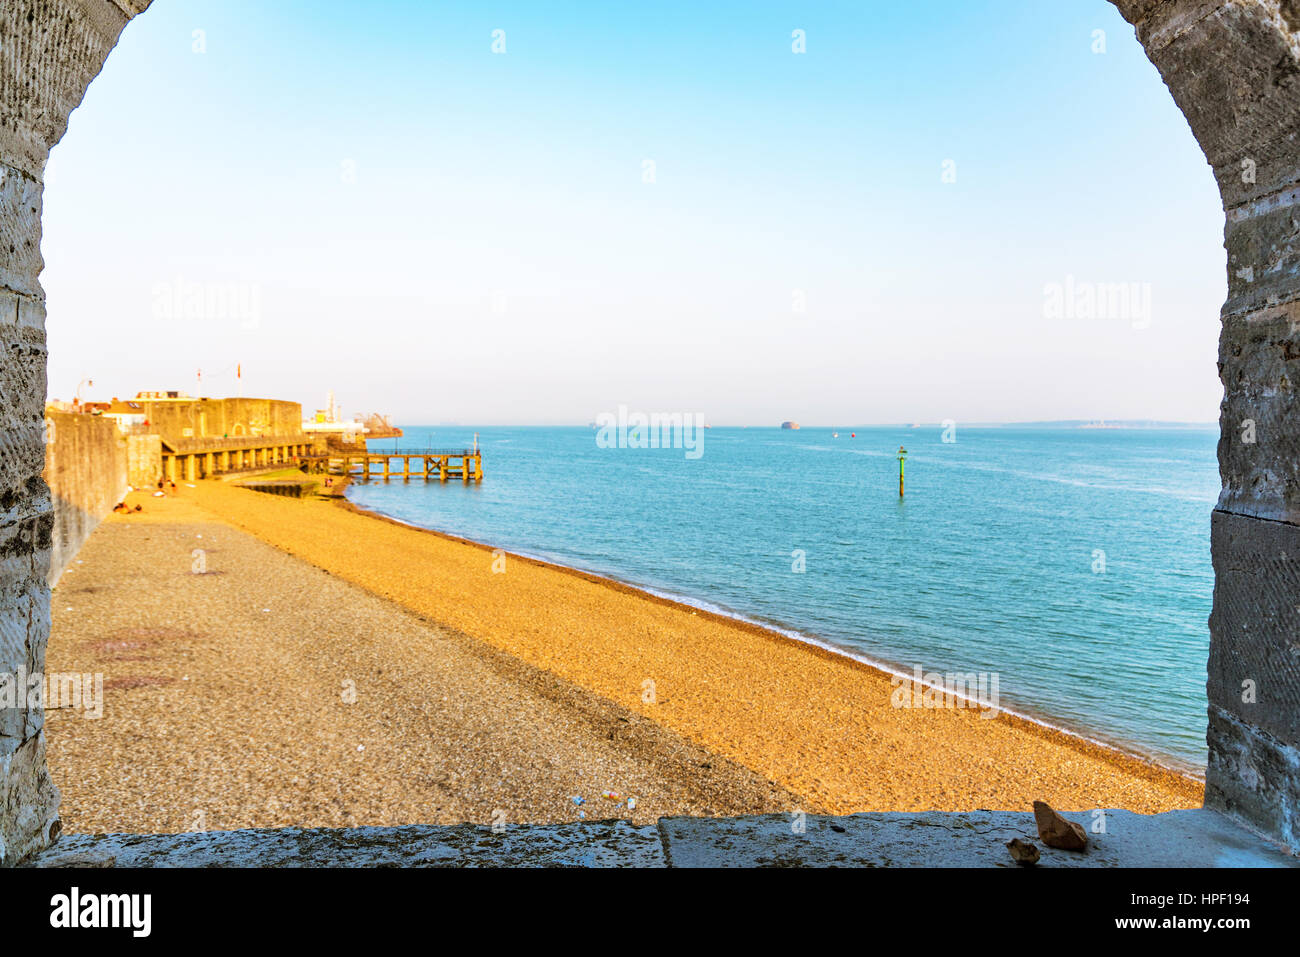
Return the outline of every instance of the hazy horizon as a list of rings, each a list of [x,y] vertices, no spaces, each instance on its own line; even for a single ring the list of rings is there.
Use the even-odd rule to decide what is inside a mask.
[[[1219,421],[1146,420],[1142,419],[1085,419],[956,422],[958,428],[1030,427],[1068,426],[1101,422],[1113,427],[1140,428],[1176,427],[1218,429]],[[405,423],[394,421],[395,426],[438,428],[500,427],[529,428],[586,428],[592,423],[566,422],[486,422],[464,421],[413,421]],[[945,422],[805,422],[797,420],[786,421],[799,421],[799,429],[936,428],[944,427]],[[707,422],[708,428],[782,428],[782,423],[760,422]]]
[[[50,397],[102,399],[156,389],[293,399],[310,414],[332,388],[346,417],[378,410],[400,423],[584,424],[621,404],[651,412],[698,412],[716,426],[870,420],[1007,424],[1056,420],[1216,421],[1222,392],[1216,369],[1219,311],[1227,289],[1221,204],[1205,157],[1129,26],[1107,2],[1045,5],[1019,0],[909,10],[890,4],[661,6],[653,19],[632,8],[377,4],[361,18],[340,2],[262,4],[194,0],[155,5],[128,27],[49,161],[44,217]]]

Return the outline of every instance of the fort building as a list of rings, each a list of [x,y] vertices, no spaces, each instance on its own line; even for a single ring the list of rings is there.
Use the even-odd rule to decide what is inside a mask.
[[[134,399],[84,404],[84,411],[113,419],[124,434],[159,436],[160,476],[173,481],[201,479],[228,472],[293,463],[312,451],[313,438],[302,430],[301,403],[277,399],[192,397],[180,392],[138,392]]]
[[[50,585],[56,583],[70,559],[102,518],[132,488],[153,488],[163,481],[192,481],[225,473],[294,465],[325,449],[324,439],[303,433],[300,403],[276,399],[192,397],[179,392],[140,392],[132,399],[67,404],[51,400],[45,410],[45,466],[42,475],[50,490],[53,516],[51,558],[47,578]]]

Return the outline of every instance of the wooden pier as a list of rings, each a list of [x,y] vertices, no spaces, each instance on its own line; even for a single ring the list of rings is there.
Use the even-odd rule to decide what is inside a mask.
[[[421,478],[427,482],[436,479],[443,482],[454,480],[482,482],[481,451],[470,449],[456,450],[406,450],[347,452],[338,452],[309,456],[304,460],[307,471],[314,474],[348,475],[359,481]]]

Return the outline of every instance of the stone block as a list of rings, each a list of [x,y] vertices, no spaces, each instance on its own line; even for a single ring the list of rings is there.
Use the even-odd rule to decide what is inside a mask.
[[[1207,737],[1209,752],[1206,782],[1206,806],[1229,814],[1271,840],[1280,841],[1294,854],[1300,855],[1300,751],[1211,704]]]
[[[59,793],[47,771],[44,735],[39,734],[26,741],[13,752],[0,754],[0,867],[15,865],[44,848],[57,833]]]
[[[1212,552],[1215,574],[1214,602],[1210,622],[1212,640],[1208,665],[1207,694],[1211,705],[1287,745],[1300,744],[1300,526],[1216,511],[1212,517]]]
[[[1225,388],[1220,417],[1221,431],[1218,452],[1223,486],[1218,507],[1224,511],[1295,523],[1300,522],[1300,415],[1300,301],[1225,320],[1221,331],[1219,372]]]

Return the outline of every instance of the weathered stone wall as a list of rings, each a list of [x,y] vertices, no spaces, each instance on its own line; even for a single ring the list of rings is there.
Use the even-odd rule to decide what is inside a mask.
[[[162,452],[161,437],[156,434],[127,436],[127,453],[128,483],[135,488],[154,488],[162,478]]]
[[[89,82],[98,72],[129,18],[145,8],[149,0],[5,0],[0,6],[0,411],[0,671],[43,670],[50,622],[48,576],[53,516],[49,491],[42,479],[46,382],[45,302],[38,276],[43,266],[40,250],[43,177],[49,150],[63,135],[70,112],[80,103]],[[45,845],[57,823],[58,795],[45,767],[43,714],[38,710],[0,710],[0,863],[12,863]]]
[[[48,412],[46,422],[45,466],[42,476],[50,490],[54,516],[51,538],[50,566],[46,581],[54,587],[71,560],[100,522],[125,495],[129,480],[128,441],[112,418],[72,413]]]
[[[1229,293],[1222,311],[1219,370],[1224,387],[1219,454],[1223,490],[1212,520],[1212,554],[1216,573],[1208,683],[1209,710],[1207,800],[1300,851],[1300,390],[1300,86],[1300,0],[1178,0],[1120,0],[1119,5],[1166,81],[1212,166],[1225,206]]]
[[[1297,453],[1300,260],[1300,0],[1112,0],[1137,32],[1210,161],[1224,200],[1230,295],[1224,309],[1219,371],[1225,387],[1219,455],[1224,490],[1214,515],[1212,543],[1217,578],[1211,629],[1207,800],[1300,850],[1300,738],[1300,457]],[[44,299],[38,280],[42,176],[47,156],[128,19],[148,6],[149,0],[6,0],[0,9],[0,398],[0,670],[42,660],[49,627],[47,585],[52,515],[48,491],[40,479],[45,378]],[[45,769],[40,713],[0,717],[0,861],[19,858],[46,842],[58,801]]]

